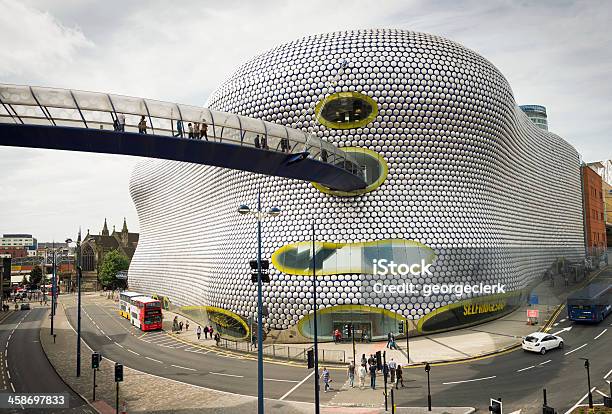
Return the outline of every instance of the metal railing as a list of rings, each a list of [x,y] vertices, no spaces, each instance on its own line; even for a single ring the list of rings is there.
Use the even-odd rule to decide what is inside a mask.
[[[264,355],[273,358],[307,362],[307,351],[312,347],[302,347],[273,344],[265,344],[262,351]],[[220,338],[219,346],[226,349],[241,352],[254,353],[258,352],[256,346],[248,342],[234,340],[226,338]],[[319,361],[323,362],[341,364],[348,363],[345,350],[332,350],[319,348]]]
[[[58,126],[94,129],[107,129],[124,132],[143,133],[182,139],[189,139],[189,123],[194,129],[197,123],[199,133],[204,123],[206,134],[197,134],[195,139],[226,143],[291,154],[309,153],[307,157],[339,167],[363,179],[363,172],[353,156],[312,134],[270,122],[200,107],[111,94],[63,89],[18,85],[0,84],[0,123]]]

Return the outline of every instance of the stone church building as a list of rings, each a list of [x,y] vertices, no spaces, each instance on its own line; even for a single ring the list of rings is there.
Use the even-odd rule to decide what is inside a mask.
[[[84,287],[95,288],[97,283],[97,273],[98,265],[109,251],[114,250],[118,250],[127,256],[131,260],[138,244],[139,233],[129,233],[125,217],[121,231],[116,231],[114,225],[112,233],[109,232],[106,219],[104,221],[103,229],[99,235],[91,235],[88,228],[85,238],[81,242],[82,261],[81,259],[83,276],[82,285]]]

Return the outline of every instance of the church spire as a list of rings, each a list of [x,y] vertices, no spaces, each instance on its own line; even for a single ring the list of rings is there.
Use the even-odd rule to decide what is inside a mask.
[[[121,231],[123,232],[121,233],[128,233],[127,222],[126,224],[126,219],[124,216],[123,226]]]
[[[107,224],[107,222],[106,217],[104,221],[104,225],[103,229],[101,233],[101,235],[105,236],[109,236],[109,232]]]
[[[80,243],[82,239],[81,238],[81,227],[79,227],[78,237],[77,238],[77,242]]]

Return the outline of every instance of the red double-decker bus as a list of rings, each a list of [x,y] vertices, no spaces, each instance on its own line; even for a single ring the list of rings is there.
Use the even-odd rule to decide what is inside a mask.
[[[137,297],[130,298],[130,319],[132,324],[144,331],[157,330],[162,328],[162,321],[163,319],[161,307],[161,303],[159,300],[144,296]]]

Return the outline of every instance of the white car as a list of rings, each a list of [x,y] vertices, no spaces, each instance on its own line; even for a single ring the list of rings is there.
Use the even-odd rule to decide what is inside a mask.
[[[562,338],[556,335],[550,334],[543,332],[535,332],[525,337],[522,342],[522,349],[526,351],[537,352],[541,354],[545,354],[549,350],[557,348],[562,349],[564,345],[564,342]]]

